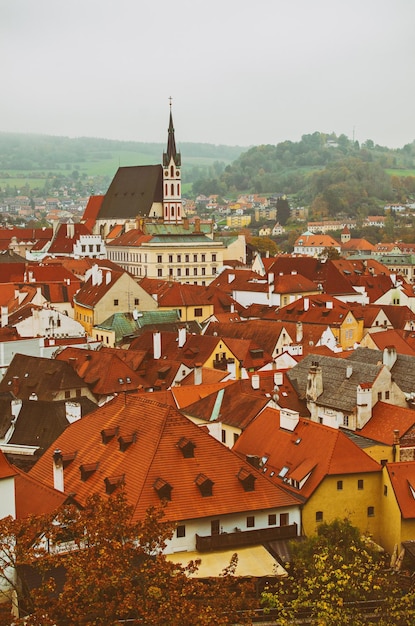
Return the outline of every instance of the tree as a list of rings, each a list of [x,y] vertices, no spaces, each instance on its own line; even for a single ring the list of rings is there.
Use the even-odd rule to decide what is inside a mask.
[[[263,257],[268,252],[270,256],[274,256],[278,251],[278,247],[276,243],[270,238],[266,236],[254,236],[256,237],[251,237],[247,240],[249,244],[256,248],[260,253]]]
[[[279,223],[284,226],[287,222],[290,216],[290,208],[289,203],[287,199],[282,197],[278,197],[276,205],[277,211],[277,215]]]
[[[385,556],[371,547],[370,543],[361,536],[358,529],[352,526],[348,520],[336,520],[330,523],[319,524],[317,535],[301,543],[293,544],[292,560],[289,576],[278,583],[276,588],[268,589],[263,595],[263,602],[266,607],[278,610],[278,625],[287,626],[300,617],[307,616],[313,625],[326,626],[357,626],[374,623],[386,626],[393,624],[408,626],[414,623],[415,616],[414,603],[414,590],[404,595],[400,587],[399,581],[389,568]],[[373,622],[365,615],[361,615],[361,607],[355,604],[365,600],[375,600]]]
[[[168,561],[162,551],[175,528],[163,519],[163,509],[149,509],[145,519],[136,523],[131,521],[132,510],[127,503],[124,491],[105,499],[93,495],[81,510],[73,506],[66,506],[54,518],[48,517],[31,518],[23,522],[9,517],[0,521],[0,580],[7,580],[19,598],[20,620],[15,619],[12,624],[72,626],[108,626],[127,619],[129,624],[145,624],[149,626],[183,626],[244,623],[237,611],[250,603],[246,589],[238,589],[234,575],[237,559],[235,555],[221,577],[207,584],[189,576],[197,571],[198,562],[191,562],[185,567]],[[65,573],[63,585],[59,586],[53,574],[63,569]],[[19,584],[12,578],[15,569],[19,572]],[[29,582],[36,579],[38,584],[34,587]]]

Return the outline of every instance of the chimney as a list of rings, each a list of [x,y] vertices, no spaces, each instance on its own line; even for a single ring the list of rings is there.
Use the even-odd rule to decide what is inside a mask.
[[[54,488],[59,491],[64,492],[64,476],[63,459],[61,450],[56,449],[53,454],[53,472]]]
[[[202,384],[202,364],[198,362],[199,363],[195,363],[194,370],[194,385],[198,385]]]
[[[280,409],[280,428],[291,431],[294,431],[299,421],[299,412],[286,408],[283,409]]]
[[[400,460],[400,447],[399,430],[395,429],[393,432],[393,441],[392,454],[393,462],[399,462]]]
[[[157,331],[153,333],[153,358],[157,360],[161,358],[161,331]]]
[[[275,273],[271,272],[269,273],[268,274],[268,284],[270,285],[274,283],[274,274]]]
[[[106,274],[106,285],[110,284],[111,282],[111,271],[107,271]]]
[[[346,379],[350,379],[350,376],[351,378],[353,372],[353,368],[352,365],[347,365],[346,370]]]
[[[227,363],[227,370],[230,375],[229,378],[231,380],[236,380],[236,363],[234,359],[229,359]]]
[[[390,370],[391,370],[395,363],[397,358],[397,354],[395,346],[388,346],[384,348],[383,353],[383,365],[384,365]]]
[[[186,329],[184,326],[183,328],[179,328],[178,333],[178,346],[179,348],[183,348],[186,342]]]
[[[357,399],[356,405],[357,409],[356,420],[356,429],[362,429],[372,416],[372,385],[368,383],[362,383],[357,386],[356,401]]]
[[[19,377],[17,376],[13,376],[12,383],[12,393],[16,396],[18,396],[19,392],[20,385],[19,382]]]
[[[311,366],[308,373],[307,382],[306,399],[310,400],[315,402],[318,398],[323,392],[322,370],[318,362],[312,362]]]
[[[200,218],[195,218],[194,227],[194,232],[196,233],[200,233]]]
[[[304,297],[303,300],[304,311],[308,311],[309,309],[309,299],[308,297]]]
[[[301,321],[298,321],[296,324],[296,343],[301,343],[303,339],[303,325]]]
[[[1,327],[6,327],[8,324],[8,306],[1,306]]]

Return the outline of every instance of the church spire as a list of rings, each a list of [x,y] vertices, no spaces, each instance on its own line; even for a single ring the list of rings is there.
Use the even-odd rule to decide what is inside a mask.
[[[170,104],[170,112],[168,134],[167,151],[163,155],[163,166],[168,166],[173,159],[174,164],[179,167],[181,164],[181,155],[177,152],[175,140],[175,135],[172,114],[172,97],[169,98]]]

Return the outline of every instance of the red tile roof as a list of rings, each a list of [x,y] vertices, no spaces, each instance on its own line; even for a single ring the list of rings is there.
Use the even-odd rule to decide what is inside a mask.
[[[88,228],[91,232],[94,226],[105,195],[93,195],[95,196],[90,196],[87,204],[85,208],[82,220]]]
[[[280,428],[280,411],[268,407],[255,419],[239,437],[233,448],[240,455],[254,455],[260,457],[268,457],[265,466],[268,477],[274,471],[273,480],[282,485],[287,483],[286,479],[292,478],[292,472],[296,477],[301,467],[305,472],[305,466],[314,467],[308,479],[298,493],[307,498],[309,498],[326,476],[342,475],[380,471],[380,465],[371,458],[339,430],[318,424],[306,419],[300,418],[294,432]],[[277,476],[285,466],[287,470],[284,476]]]
[[[149,506],[158,506],[160,502],[156,489],[158,483],[168,484],[171,488],[171,497],[166,510],[166,518],[175,521],[222,515],[233,512],[246,512],[280,506],[296,505],[297,500],[281,488],[276,490],[274,485],[231,451],[213,438],[204,430],[193,424],[176,410],[153,401],[148,395],[128,397],[127,403],[121,397],[109,403],[69,426],[31,470],[30,475],[49,484],[53,484],[52,454],[56,448],[64,453],[75,453],[75,458],[64,470],[65,491],[72,494],[81,505],[91,493],[105,494],[106,479],[122,477],[128,500],[134,508],[134,519],[142,518]],[[212,497],[202,497],[194,480],[201,472],[214,482]],[[254,491],[245,491],[237,477],[241,467],[256,477]],[[183,437],[194,443],[194,457],[185,459],[178,444]],[[86,480],[82,480],[80,468],[85,464],[97,464],[97,469]],[[102,437],[106,430],[114,435],[106,440]],[[121,445],[131,439],[130,445]]]
[[[410,462],[387,463],[386,467],[402,516],[405,519],[415,519],[415,462]]]
[[[358,433],[362,436],[391,446],[394,442],[394,430],[398,431],[401,438],[415,423],[415,413],[413,410],[381,402],[377,402],[372,410],[372,417],[367,423]]]
[[[91,232],[84,223],[76,223],[71,225],[74,231],[72,236],[68,231],[69,225],[65,224],[60,224],[56,233],[48,250],[48,254],[72,254],[74,245],[79,239],[81,235],[91,235]]]

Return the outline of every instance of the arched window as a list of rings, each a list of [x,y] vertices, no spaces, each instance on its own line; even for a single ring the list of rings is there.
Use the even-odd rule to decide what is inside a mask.
[[[180,196],[180,184],[177,184],[177,195]]]
[[[172,205],[171,208],[171,216],[174,217],[175,212],[174,205]]]
[[[170,170],[170,177],[173,178],[174,178],[174,167],[175,166],[171,165]]]
[[[171,195],[174,196],[174,185],[172,182],[171,187]]]
[[[166,182],[165,187],[165,194],[167,197],[168,191],[168,186]]]

